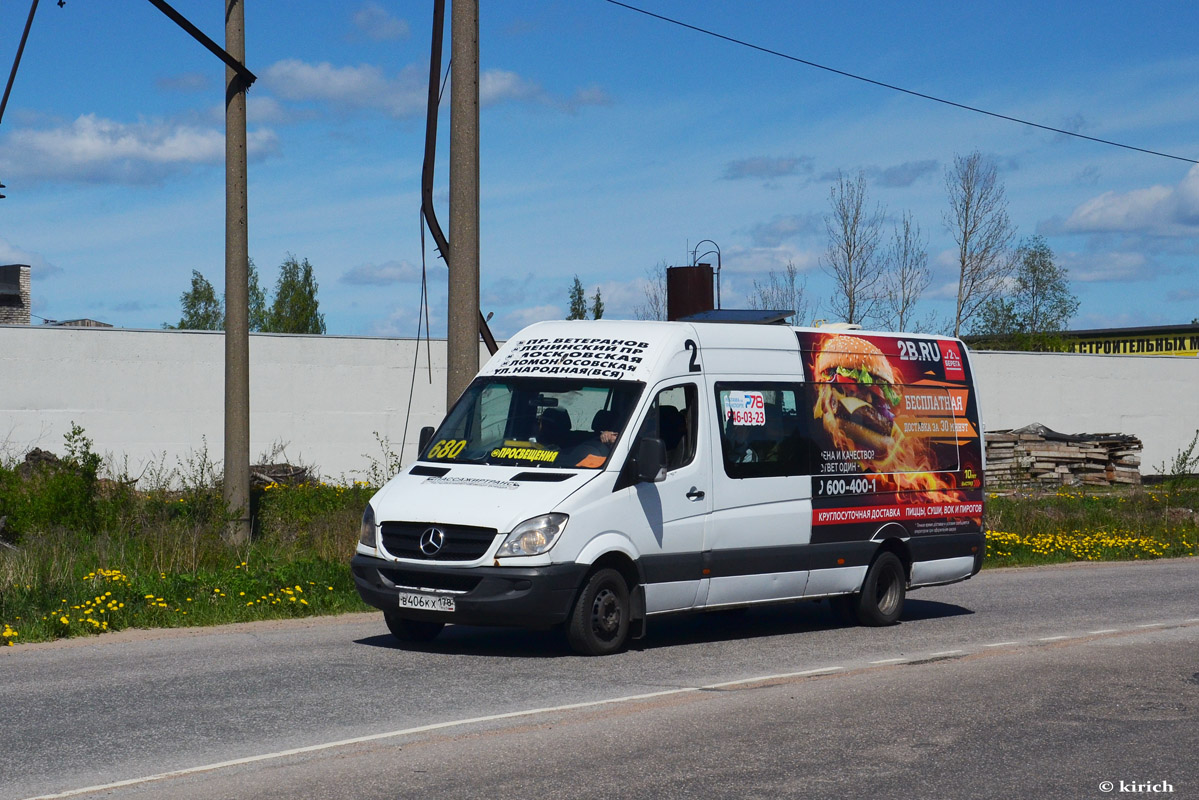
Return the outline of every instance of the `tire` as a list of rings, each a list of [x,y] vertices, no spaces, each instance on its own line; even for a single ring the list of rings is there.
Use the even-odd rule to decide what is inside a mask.
[[[441,631],[446,623],[409,619],[385,611],[384,616],[388,629],[396,640],[402,643],[420,643],[432,641]]]
[[[579,654],[594,656],[610,655],[619,651],[625,646],[630,630],[630,603],[628,586],[620,573],[612,569],[600,569],[590,576],[577,600],[567,625],[567,638],[572,649]]]
[[[875,627],[887,626],[896,624],[903,608],[906,586],[906,573],[903,563],[893,552],[885,551],[878,555],[868,570],[859,594],[855,596],[854,612],[857,620],[861,625]]]

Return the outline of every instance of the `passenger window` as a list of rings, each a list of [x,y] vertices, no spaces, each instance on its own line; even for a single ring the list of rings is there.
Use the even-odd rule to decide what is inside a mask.
[[[768,477],[809,474],[811,443],[806,433],[806,425],[799,412],[803,406],[799,385],[764,382],[759,383],[718,383],[715,388],[716,409],[721,421],[720,427],[722,455],[726,474],[734,478]]]
[[[698,403],[698,393],[695,384],[683,384],[660,391],[653,401],[649,411],[638,433],[637,441],[643,438],[661,438],[666,448],[668,472],[690,464],[695,457],[697,436],[696,414]],[[633,452],[635,453],[637,445],[635,440]]]

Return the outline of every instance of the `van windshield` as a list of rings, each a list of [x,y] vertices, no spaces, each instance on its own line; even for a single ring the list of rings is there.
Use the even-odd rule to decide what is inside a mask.
[[[421,455],[422,460],[438,462],[595,469],[604,467],[644,387],[643,383],[550,378],[507,378],[489,377],[476,379],[460,399]]]

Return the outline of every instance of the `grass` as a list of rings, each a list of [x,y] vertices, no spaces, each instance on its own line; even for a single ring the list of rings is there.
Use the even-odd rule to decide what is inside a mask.
[[[1,535],[13,546],[0,548],[0,644],[43,641],[124,629],[197,626],[368,610],[356,594],[347,564],[356,540],[361,513],[374,489],[369,483],[272,485],[255,493],[255,534],[245,547],[232,547],[222,537],[228,517],[220,498],[215,475],[202,454],[180,474],[148,490],[136,491],[129,481],[98,478],[99,464],[81,430],[68,436],[68,456],[62,463],[21,475],[14,465],[0,466],[0,517],[10,520]],[[1107,560],[1138,560],[1199,555],[1199,482],[1172,481],[1168,487],[1030,494],[990,494],[987,507],[987,567]]]
[[[986,566],[994,567],[1060,563],[1075,561],[1135,560],[1199,555],[1199,484],[1175,481],[1170,487],[1088,491],[1067,488],[1057,492],[1028,495],[990,495],[986,506],[987,550]]]
[[[367,610],[354,589],[347,563],[355,544],[361,512],[374,489],[363,484],[344,486],[309,484],[291,487],[269,486],[258,498],[257,532],[245,548],[230,547],[222,538],[224,519],[215,491],[208,499],[209,511],[197,515],[184,498],[164,500],[153,495],[122,501],[137,509],[126,525],[85,532],[57,528],[25,535],[18,550],[0,552],[0,640],[4,643],[43,641],[123,629],[199,626],[245,621],[299,617]]]

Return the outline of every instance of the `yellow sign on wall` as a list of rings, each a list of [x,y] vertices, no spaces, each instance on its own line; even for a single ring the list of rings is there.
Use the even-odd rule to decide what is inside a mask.
[[[1137,335],[1090,337],[1068,340],[1069,352],[1112,355],[1154,355],[1199,356],[1199,335],[1179,334],[1167,334],[1165,335]]]

